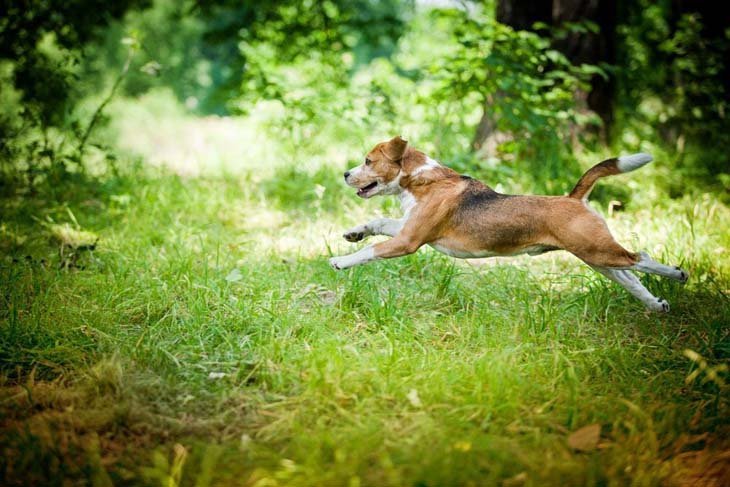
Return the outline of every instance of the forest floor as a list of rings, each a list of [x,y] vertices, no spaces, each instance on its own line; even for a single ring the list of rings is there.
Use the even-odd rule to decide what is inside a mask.
[[[0,470],[4,485],[92,483],[96,485],[424,485],[721,485],[730,471],[730,415],[726,368],[730,352],[730,209],[709,195],[670,199],[665,195],[645,196],[608,218],[610,228],[628,248],[647,251],[662,262],[684,266],[692,276],[686,285],[643,275],[643,283],[673,306],[669,314],[648,313],[628,294],[566,253],[472,262],[456,261],[426,248],[409,257],[334,273],[326,258],[360,247],[341,240],[341,231],[380,213],[397,212],[397,204],[358,200],[340,181],[346,161],[305,169],[293,157],[263,171],[253,165],[216,173],[137,168],[95,185],[71,183],[55,188],[53,198],[18,196],[2,198],[0,282]]]

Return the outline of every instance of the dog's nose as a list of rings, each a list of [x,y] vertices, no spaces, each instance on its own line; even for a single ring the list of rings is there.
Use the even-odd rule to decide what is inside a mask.
[[[344,178],[346,179],[350,176],[350,172],[348,171],[347,170],[344,174]]]

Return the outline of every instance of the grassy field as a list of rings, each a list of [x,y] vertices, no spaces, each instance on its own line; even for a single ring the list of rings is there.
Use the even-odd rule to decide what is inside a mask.
[[[466,263],[424,249],[412,256],[335,273],[326,258],[358,248],[339,237],[343,230],[379,213],[397,212],[396,202],[358,200],[339,180],[347,160],[307,167],[293,156],[281,163],[210,172],[138,168],[93,184],[67,183],[47,197],[14,196],[2,198],[0,282],[0,470],[4,485],[288,485],[477,485],[721,485],[730,471],[730,430],[726,368],[730,352],[730,240],[728,207],[698,190],[683,198],[670,199],[654,183],[662,178],[661,166],[611,181],[632,193],[631,203],[608,218],[612,230],[629,248],[647,250],[660,261],[681,265],[692,274],[687,285],[642,275],[649,289],[672,304],[671,314],[651,314],[620,288],[564,253]]]

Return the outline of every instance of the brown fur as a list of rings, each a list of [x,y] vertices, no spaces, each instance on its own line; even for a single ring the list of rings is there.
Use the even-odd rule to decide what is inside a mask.
[[[444,166],[435,167],[416,175],[411,174],[426,162],[426,155],[405,145],[403,140],[398,137],[388,142],[379,144],[368,153],[369,171],[362,176],[364,184],[369,177],[386,183],[393,181],[402,169],[400,187],[412,194],[417,203],[400,233],[390,240],[375,245],[375,256],[382,258],[390,258],[413,253],[424,244],[436,244],[459,252],[478,253],[490,252],[496,255],[511,255],[534,249],[534,253],[560,249],[568,250],[591,266],[627,268],[637,263],[638,255],[628,251],[615,241],[603,219],[581,201],[588,193],[597,179],[603,176],[618,173],[615,160],[608,160],[594,167],[583,176],[570,196],[517,196],[500,194],[478,181],[463,176]]]
[[[594,166],[583,175],[569,195],[571,198],[582,199],[586,199],[589,195],[593,187],[598,179],[606,176],[620,174],[621,172],[618,167],[616,158],[611,158],[600,163]]]

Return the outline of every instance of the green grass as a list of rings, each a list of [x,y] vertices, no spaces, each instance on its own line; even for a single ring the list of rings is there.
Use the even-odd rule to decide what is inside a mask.
[[[342,168],[328,166],[324,170],[272,169],[268,174],[245,170],[239,175],[183,179],[160,171],[111,179],[101,186],[58,188],[54,201],[2,198],[0,285],[0,447],[0,469],[6,485],[81,483],[127,485],[418,485],[660,485],[722,478],[728,472],[728,391],[724,381],[730,350],[729,210],[710,195],[673,200],[634,177],[614,181],[637,195],[629,208],[608,219],[613,232],[630,248],[647,250],[659,260],[682,265],[692,274],[688,285],[642,276],[650,290],[672,303],[671,315],[649,314],[624,291],[562,252],[469,265],[425,249],[412,256],[335,273],[326,258],[358,247],[339,238],[341,231],[381,211],[394,211],[393,203],[358,200],[336,181]],[[97,245],[63,266],[50,229],[62,224],[100,237]],[[567,445],[571,433],[596,422],[602,430],[599,443],[579,452]],[[697,352],[706,362],[685,355],[685,349]]]

